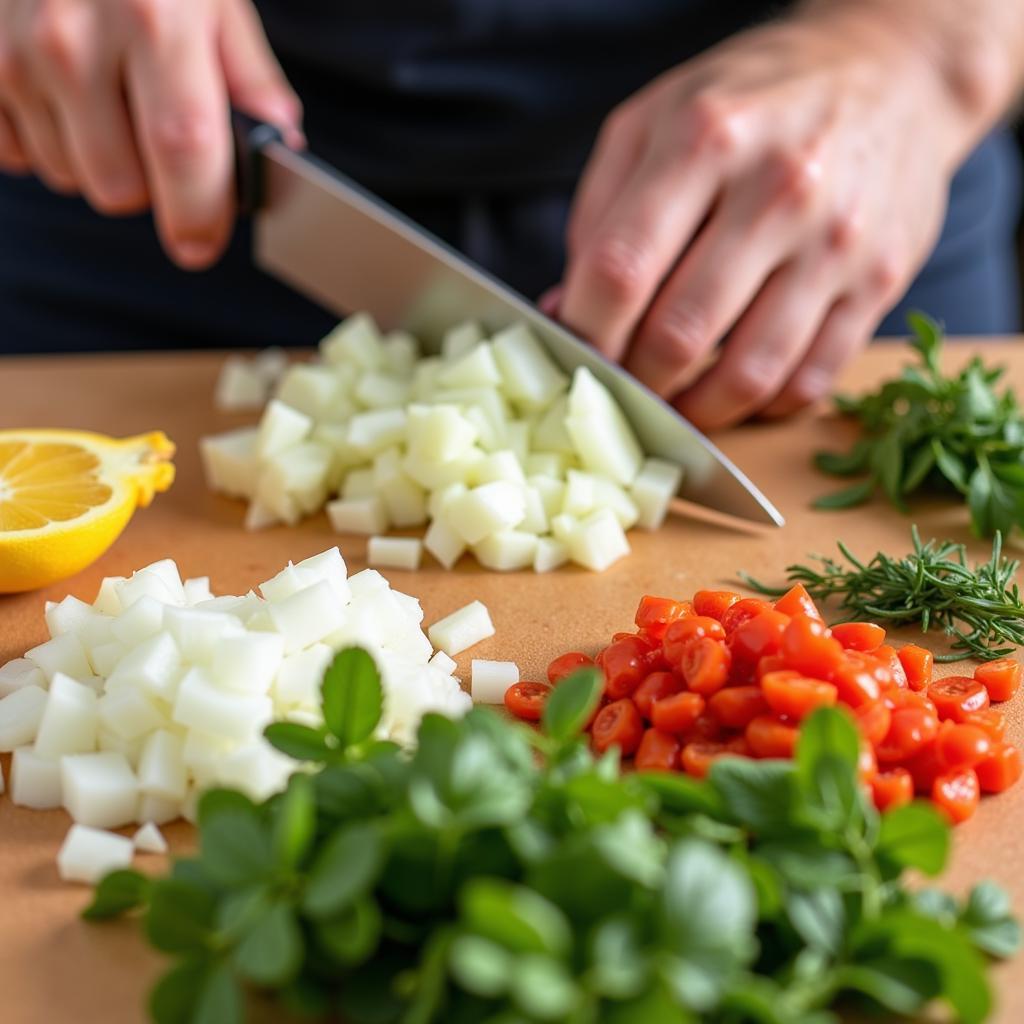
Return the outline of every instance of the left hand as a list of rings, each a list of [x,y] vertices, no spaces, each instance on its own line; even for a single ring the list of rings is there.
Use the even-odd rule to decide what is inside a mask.
[[[756,413],[784,415],[829,393],[836,372],[868,341],[880,320],[904,291],[932,248],[942,222],[950,178],[964,151],[964,132],[939,76],[906,29],[838,10],[833,16],[797,17],[743,33],[664,75],[622,104],[607,118],[578,189],[568,228],[568,264],[559,303],[559,317],[706,429],[726,426]],[[724,338],[717,360],[704,368]]]

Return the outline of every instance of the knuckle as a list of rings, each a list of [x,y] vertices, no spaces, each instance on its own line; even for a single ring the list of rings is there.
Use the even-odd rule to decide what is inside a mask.
[[[697,95],[687,104],[682,113],[683,133],[688,146],[694,150],[726,158],[737,150],[740,139],[740,130],[738,113],[735,106],[714,93],[706,92]]]
[[[703,307],[689,299],[678,299],[656,316],[647,332],[647,343],[666,360],[685,365],[697,359],[709,348],[712,341],[709,318]]]
[[[13,95],[19,91],[24,82],[25,70],[22,58],[12,45],[6,45],[0,40],[0,95]]]
[[[164,113],[155,118],[151,133],[151,143],[156,159],[173,170],[192,168],[209,151],[213,138],[213,123],[205,113],[197,109],[182,109],[177,111]]]
[[[864,225],[863,218],[853,211],[849,210],[832,215],[826,226],[826,245],[828,250],[835,254],[845,254],[853,250],[863,237],[864,231]]]
[[[32,47],[56,69],[61,72],[73,71],[77,65],[77,49],[75,35],[66,7],[62,3],[48,0],[39,5],[32,19],[29,31]]]
[[[830,393],[833,375],[829,370],[823,367],[807,367],[796,374],[786,386],[785,391],[785,396],[788,402],[795,406],[805,406],[813,404]]]
[[[875,256],[868,269],[868,287],[883,302],[896,298],[904,277],[904,263],[898,252],[894,249],[890,249]]]
[[[813,204],[819,192],[823,178],[821,164],[814,154],[807,152],[788,153],[784,152],[775,154],[773,162],[781,197],[790,204],[803,208]]]
[[[167,0],[125,0],[125,10],[130,24],[147,39],[154,39],[161,36],[168,19],[170,5]]]
[[[590,271],[599,289],[615,302],[627,302],[635,298],[643,288],[646,272],[646,258],[641,248],[629,241],[619,237],[612,237],[600,241],[596,244],[590,263]]]
[[[772,397],[777,391],[780,383],[777,371],[761,362],[750,358],[739,362],[730,372],[728,387],[735,402],[743,406],[757,406]]]

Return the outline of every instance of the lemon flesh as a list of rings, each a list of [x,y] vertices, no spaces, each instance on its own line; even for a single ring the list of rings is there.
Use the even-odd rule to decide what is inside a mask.
[[[174,444],[160,431],[119,440],[95,433],[67,430],[0,430],[0,594],[31,590],[72,575],[95,561],[111,546],[138,507],[148,506],[156,493],[167,490],[174,478]]]

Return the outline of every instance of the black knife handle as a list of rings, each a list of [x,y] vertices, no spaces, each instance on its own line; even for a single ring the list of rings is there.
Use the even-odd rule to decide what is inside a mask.
[[[235,145],[237,193],[239,212],[244,215],[250,215],[261,206],[263,198],[263,185],[262,162],[259,158],[263,149],[271,143],[284,141],[281,132],[271,124],[257,120],[237,110],[232,110],[231,117]]]

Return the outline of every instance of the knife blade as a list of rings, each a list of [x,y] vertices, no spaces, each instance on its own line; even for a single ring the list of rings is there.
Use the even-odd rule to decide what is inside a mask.
[[[253,218],[253,257],[258,266],[342,317],[356,311],[368,311],[383,329],[403,328],[414,334],[430,350],[438,350],[444,331],[456,323],[475,319],[490,333],[520,321],[528,325],[566,373],[584,365],[612,393],[630,421],[645,452],[681,465],[685,471],[678,497],[753,522],[783,526],[783,516],[745,474],[685,418],[626,371],[547,316],[532,303],[323,161],[287,147],[274,128],[238,114],[234,115],[241,205]]]

